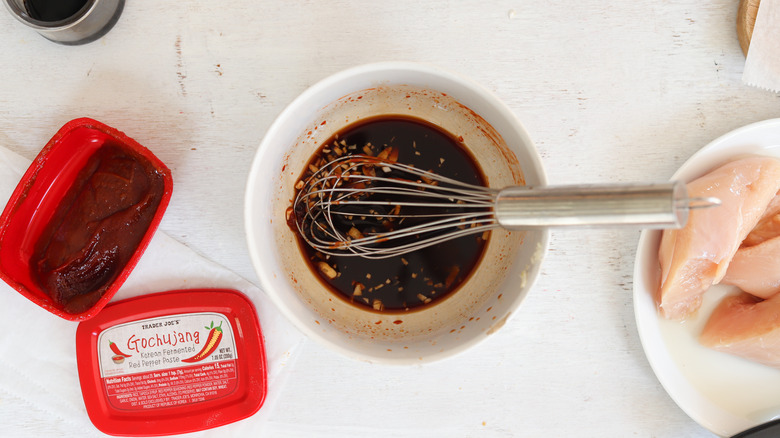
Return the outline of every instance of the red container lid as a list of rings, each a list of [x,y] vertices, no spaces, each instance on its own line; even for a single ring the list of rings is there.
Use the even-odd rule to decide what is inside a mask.
[[[261,332],[254,306],[244,295],[236,291],[207,289],[174,291],[147,295],[114,303],[106,307],[95,317],[79,324],[76,335],[78,370],[84,400],[90,419],[99,430],[110,435],[141,436],[154,436],[194,432],[227,424],[249,417],[260,409],[267,391],[266,362]]]
[[[170,170],[150,151],[118,130],[88,118],[79,118],[66,123],[44,147],[27,170],[11,196],[0,217],[0,278],[28,299],[45,309],[65,319],[78,321],[92,317],[106,305],[126,279],[148,245],[164,214],[172,193],[172,180]],[[162,190],[159,203],[152,214],[148,228],[136,230],[133,238],[134,246],[117,242],[128,255],[123,265],[116,258],[97,260],[95,254],[71,259],[83,266],[92,266],[86,270],[72,271],[76,277],[82,276],[83,290],[73,297],[76,304],[70,307],[52,296],[52,290],[47,291],[33,272],[36,264],[32,259],[48,238],[54,240],[50,226],[72,221],[71,228],[87,230],[87,223],[76,223],[82,216],[64,208],[70,208],[63,198],[73,199],[73,189],[79,188],[75,181],[84,181],[88,173],[86,169],[92,158],[103,146],[119,151],[154,171],[155,177],[162,178]],[[93,242],[102,239],[99,228],[92,237]],[[124,229],[112,235],[131,235],[129,229]],[[104,278],[91,284],[86,281],[100,276]],[[56,272],[62,267],[48,271]],[[60,215],[66,219],[56,219]]]

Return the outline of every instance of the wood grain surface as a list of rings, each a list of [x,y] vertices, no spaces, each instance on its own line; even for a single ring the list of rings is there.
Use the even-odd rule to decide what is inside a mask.
[[[758,10],[760,4],[760,0],[740,0],[737,16],[737,33],[742,51],[746,56],[749,48]]]
[[[235,0],[228,2],[183,0],[175,1],[128,1],[116,26],[103,38],[85,46],[67,47],[53,44],[17,22],[0,6],[0,144],[31,160],[62,123],[86,115],[118,128],[152,150],[174,173],[174,194],[160,229],[190,248],[258,284],[245,243],[243,204],[247,174],[258,144],[277,115],[307,87],[338,71],[363,63],[398,60],[431,63],[473,79],[497,95],[523,123],[537,147],[551,184],[666,181],[697,150],[721,135],[752,122],[780,117],[780,98],[740,82],[745,60],[735,30],[737,3],[733,0],[641,0],[606,3],[600,0],[517,1]],[[639,230],[621,228],[601,230],[555,230],[535,288],[506,325],[482,344],[455,358],[425,366],[401,368],[355,362],[308,341],[291,367],[287,385],[270,389],[277,394],[266,437],[608,437],[701,438],[714,436],[676,405],[658,382],[644,354],[635,323],[632,298],[632,272]],[[0,343],[0,372],[0,437],[103,436],[88,424],[75,375],[58,375],[63,387],[41,388],[62,411],[26,402],[25,396],[6,390],[28,361],[75,361],[75,357],[48,358],[45,338],[21,351],[9,351],[4,340],[23,335],[33,320],[4,320]],[[242,422],[195,436],[242,437]]]

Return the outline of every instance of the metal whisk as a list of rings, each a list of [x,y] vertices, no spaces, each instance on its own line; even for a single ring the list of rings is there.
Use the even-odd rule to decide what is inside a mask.
[[[678,182],[648,185],[618,185],[539,187],[513,186],[497,189],[467,184],[404,164],[365,155],[349,155],[334,160],[321,167],[299,187],[291,212],[301,236],[315,249],[327,254],[350,255],[379,259],[401,255],[459,237],[482,233],[498,227],[515,230],[554,226],[611,225],[630,224],[653,228],[674,228],[683,226],[687,220],[689,209],[718,205],[720,200],[712,198],[688,198],[685,184]]]

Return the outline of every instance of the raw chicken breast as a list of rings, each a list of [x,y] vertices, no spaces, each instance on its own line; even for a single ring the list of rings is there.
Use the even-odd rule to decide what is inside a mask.
[[[668,319],[681,319],[700,308],[702,294],[713,284],[718,283],[724,276],[729,263],[743,240],[756,225],[780,187],[780,159],[754,156],[732,161],[687,184],[689,197],[715,197],[721,200],[721,205],[713,208],[692,210],[686,227],[676,230],[664,230],[659,250],[659,259],[661,270],[661,282],[656,298],[661,313]]]
[[[737,286],[743,291],[764,299],[769,298],[780,291],[780,237],[775,237],[753,246],[743,247],[738,250],[733,258],[721,283]]]
[[[745,292],[738,295],[726,297],[715,309],[700,336],[700,342],[705,346],[764,364],[776,368],[780,368],[780,295],[776,295],[769,299],[763,301]]]
[[[756,226],[748,235],[742,243],[742,247],[748,247],[757,245],[769,239],[780,236],[780,196],[776,195],[770,203]]]

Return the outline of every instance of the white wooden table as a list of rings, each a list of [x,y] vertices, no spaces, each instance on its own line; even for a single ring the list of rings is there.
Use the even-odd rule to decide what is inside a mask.
[[[257,283],[244,240],[243,195],[250,162],[265,131],[285,105],[314,82],[350,66],[376,61],[405,60],[433,63],[471,77],[493,91],[511,107],[535,140],[552,184],[666,180],[695,151],[722,134],[748,123],[780,116],[780,95],[743,86],[740,79],[745,62],[735,34],[736,0],[603,2],[594,0],[526,1],[376,1],[250,0],[128,1],[116,27],[102,39],[86,46],[66,47],[48,42],[0,10],[0,144],[31,160],[55,131],[69,119],[87,115],[118,128],[153,150],[173,170],[176,190],[160,229],[199,253]],[[632,307],[632,268],[639,230],[554,231],[539,281],[520,309],[500,332],[462,356],[423,367],[401,368],[360,363],[342,357],[310,341],[305,343],[270,417],[266,436],[542,437],[551,436],[625,437],[706,437],[712,435],[685,415],[662,389],[649,366],[639,342]],[[30,418],[7,415],[9,399],[0,388],[0,436],[80,435],[64,417],[41,421],[32,406]]]

